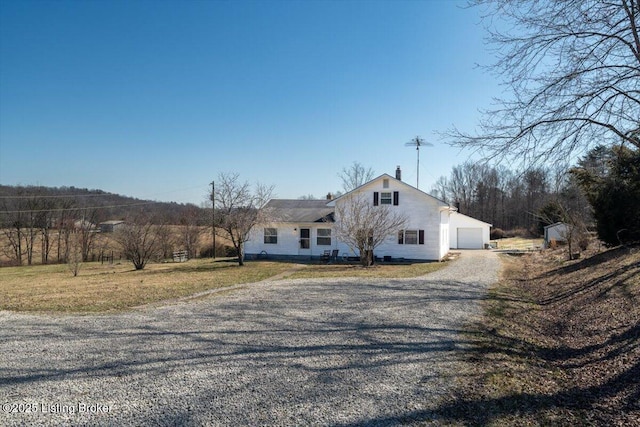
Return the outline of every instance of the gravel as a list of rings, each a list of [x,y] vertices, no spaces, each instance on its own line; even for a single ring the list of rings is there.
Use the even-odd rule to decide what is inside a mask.
[[[196,300],[134,310],[123,314],[70,316],[32,315],[0,312],[0,425],[133,425],[137,426],[212,425],[327,425],[346,426],[427,423],[433,421],[428,405],[440,396],[455,378],[457,354],[468,346],[458,332],[461,324],[479,312],[478,302],[484,297],[488,285],[496,281],[500,263],[496,254],[489,251],[462,251],[461,257],[443,269],[417,279],[315,279],[267,281],[244,286]]]

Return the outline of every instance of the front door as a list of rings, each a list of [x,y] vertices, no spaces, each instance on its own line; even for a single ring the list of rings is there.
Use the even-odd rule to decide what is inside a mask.
[[[299,255],[311,255],[310,242],[311,244],[310,237],[310,228],[300,228],[299,251]]]

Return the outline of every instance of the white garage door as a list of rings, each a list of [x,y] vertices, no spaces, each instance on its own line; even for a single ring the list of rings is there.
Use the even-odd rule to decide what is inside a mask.
[[[483,249],[482,232],[482,228],[457,228],[457,244],[459,249]]]

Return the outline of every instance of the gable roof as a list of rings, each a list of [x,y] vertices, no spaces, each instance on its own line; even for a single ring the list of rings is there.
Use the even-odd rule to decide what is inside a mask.
[[[563,222],[555,222],[557,223],[550,224],[546,226],[542,227],[545,229],[556,228],[556,227],[560,228],[563,227],[567,227],[568,224],[567,224]]]
[[[492,228],[493,224],[474,218],[456,211],[451,213],[451,218],[456,217],[461,217],[465,219],[466,220],[470,220],[487,225],[491,226]]]
[[[413,186],[386,173],[385,173],[363,184],[347,193],[344,194],[334,199],[327,204],[330,206],[335,206],[336,201],[351,194],[359,192],[362,188],[371,184],[372,183],[381,179],[388,179],[393,180],[407,187],[412,190],[417,192],[426,197],[435,200],[441,207],[447,207],[454,210],[449,204],[444,201],[433,196]]]
[[[312,200],[290,199],[272,199],[265,206],[273,217],[275,222],[294,222],[299,223],[322,222],[334,222],[333,213],[334,215],[334,207],[327,206],[328,200]]]

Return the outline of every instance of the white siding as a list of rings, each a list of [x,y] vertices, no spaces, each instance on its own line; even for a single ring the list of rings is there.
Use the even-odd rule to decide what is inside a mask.
[[[449,210],[441,211],[440,216],[441,216],[440,229],[441,238],[440,249],[440,259],[445,257],[449,251],[450,245],[450,237]]]
[[[337,243],[332,231],[331,245],[317,245],[317,230],[320,228],[332,228],[332,225],[327,223],[296,224],[290,223],[274,223],[257,227],[251,231],[250,240],[245,243],[245,254],[252,255],[256,255],[264,251],[268,254],[273,255],[277,255],[296,256],[302,254],[299,247],[300,233],[300,228],[310,228],[310,248],[302,252],[306,255],[319,256],[323,254],[325,250],[332,250],[337,248]],[[264,244],[264,227],[274,228],[278,229],[278,240],[277,244]]]
[[[404,213],[409,218],[405,230],[424,230],[424,244],[398,244],[398,230],[392,233],[373,253],[378,257],[390,256],[394,258],[399,258],[425,260],[441,260],[448,250],[448,246],[442,247],[443,241],[447,240],[441,233],[448,228],[446,215],[441,215],[441,209],[449,209],[438,200],[400,181],[389,179],[389,188],[383,188],[383,179],[379,178],[364,185],[358,189],[355,193],[363,194],[366,200],[373,202],[373,192],[399,192],[399,206],[387,205],[389,209]],[[349,251],[345,244],[339,244],[341,253]],[[337,199],[336,204],[344,203],[347,199]],[[341,220],[336,217],[336,221]]]

